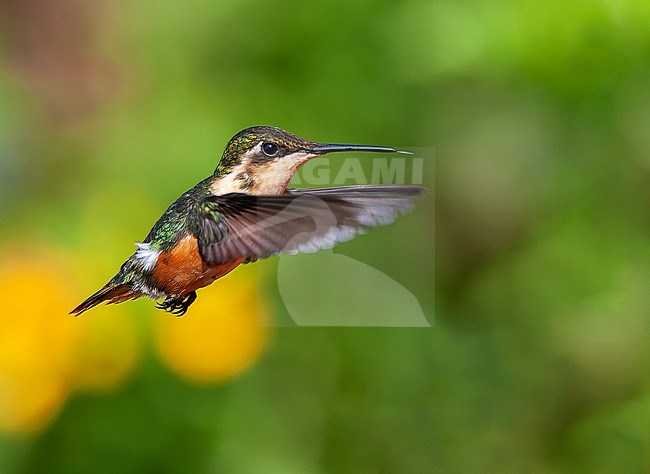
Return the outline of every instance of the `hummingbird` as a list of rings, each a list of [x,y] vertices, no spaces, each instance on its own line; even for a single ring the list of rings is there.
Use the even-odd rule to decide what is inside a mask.
[[[169,206],[142,242],[136,243],[137,249],[122,265],[118,273],[104,286],[70,312],[79,315],[102,302],[112,304],[143,297],[159,301],[155,307],[179,316],[184,315],[197,297],[196,290],[211,284],[240,265],[281,254],[307,253],[332,247],[376,226],[392,223],[400,213],[411,211],[415,199],[423,195],[425,188],[412,185],[359,185],[305,189],[287,189],[288,183],[300,167],[311,159],[333,152],[349,152],[410,153],[382,146],[318,143],[306,140],[279,128],[268,126],[255,126],[240,131],[229,141],[213,174],[199,182]]]

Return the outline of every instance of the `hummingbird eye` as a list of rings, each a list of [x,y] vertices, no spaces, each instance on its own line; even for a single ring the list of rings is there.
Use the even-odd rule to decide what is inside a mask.
[[[279,147],[276,143],[270,142],[263,142],[261,147],[264,154],[269,157],[272,157],[277,155],[279,151]]]

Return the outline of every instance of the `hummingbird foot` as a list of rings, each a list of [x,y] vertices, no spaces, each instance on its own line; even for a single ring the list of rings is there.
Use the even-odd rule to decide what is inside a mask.
[[[187,311],[190,305],[196,300],[197,296],[196,292],[192,291],[184,297],[176,296],[169,296],[161,303],[156,304],[156,309],[161,309],[172,314],[176,315],[178,317],[183,316]]]

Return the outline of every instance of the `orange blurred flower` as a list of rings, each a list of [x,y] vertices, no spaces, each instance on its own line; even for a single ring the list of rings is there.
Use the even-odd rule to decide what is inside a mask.
[[[96,314],[91,318],[75,318],[67,314],[78,296],[71,286],[65,258],[56,257],[51,253],[34,254],[33,250],[4,252],[0,260],[0,300],[3,306],[0,315],[0,430],[15,432],[28,432],[40,429],[60,410],[71,391],[80,388],[109,388],[115,386],[133,370],[137,357],[134,327],[119,315],[119,309],[105,319]]]
[[[197,382],[215,382],[228,379],[244,371],[257,359],[265,344],[268,336],[267,315],[260,303],[254,272],[247,268],[240,268],[202,291],[186,316],[178,318],[170,315],[161,315],[156,336],[156,344],[163,359],[175,372],[184,377]]]

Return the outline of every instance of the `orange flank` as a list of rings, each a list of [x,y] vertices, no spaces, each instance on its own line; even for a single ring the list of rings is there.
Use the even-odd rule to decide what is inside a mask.
[[[189,235],[182,239],[170,250],[160,254],[153,270],[153,277],[156,287],[162,289],[166,294],[184,296],[197,289],[209,285],[215,280],[228,273],[242,263],[243,259],[216,266],[209,266],[203,260],[199,252],[196,237]]]

